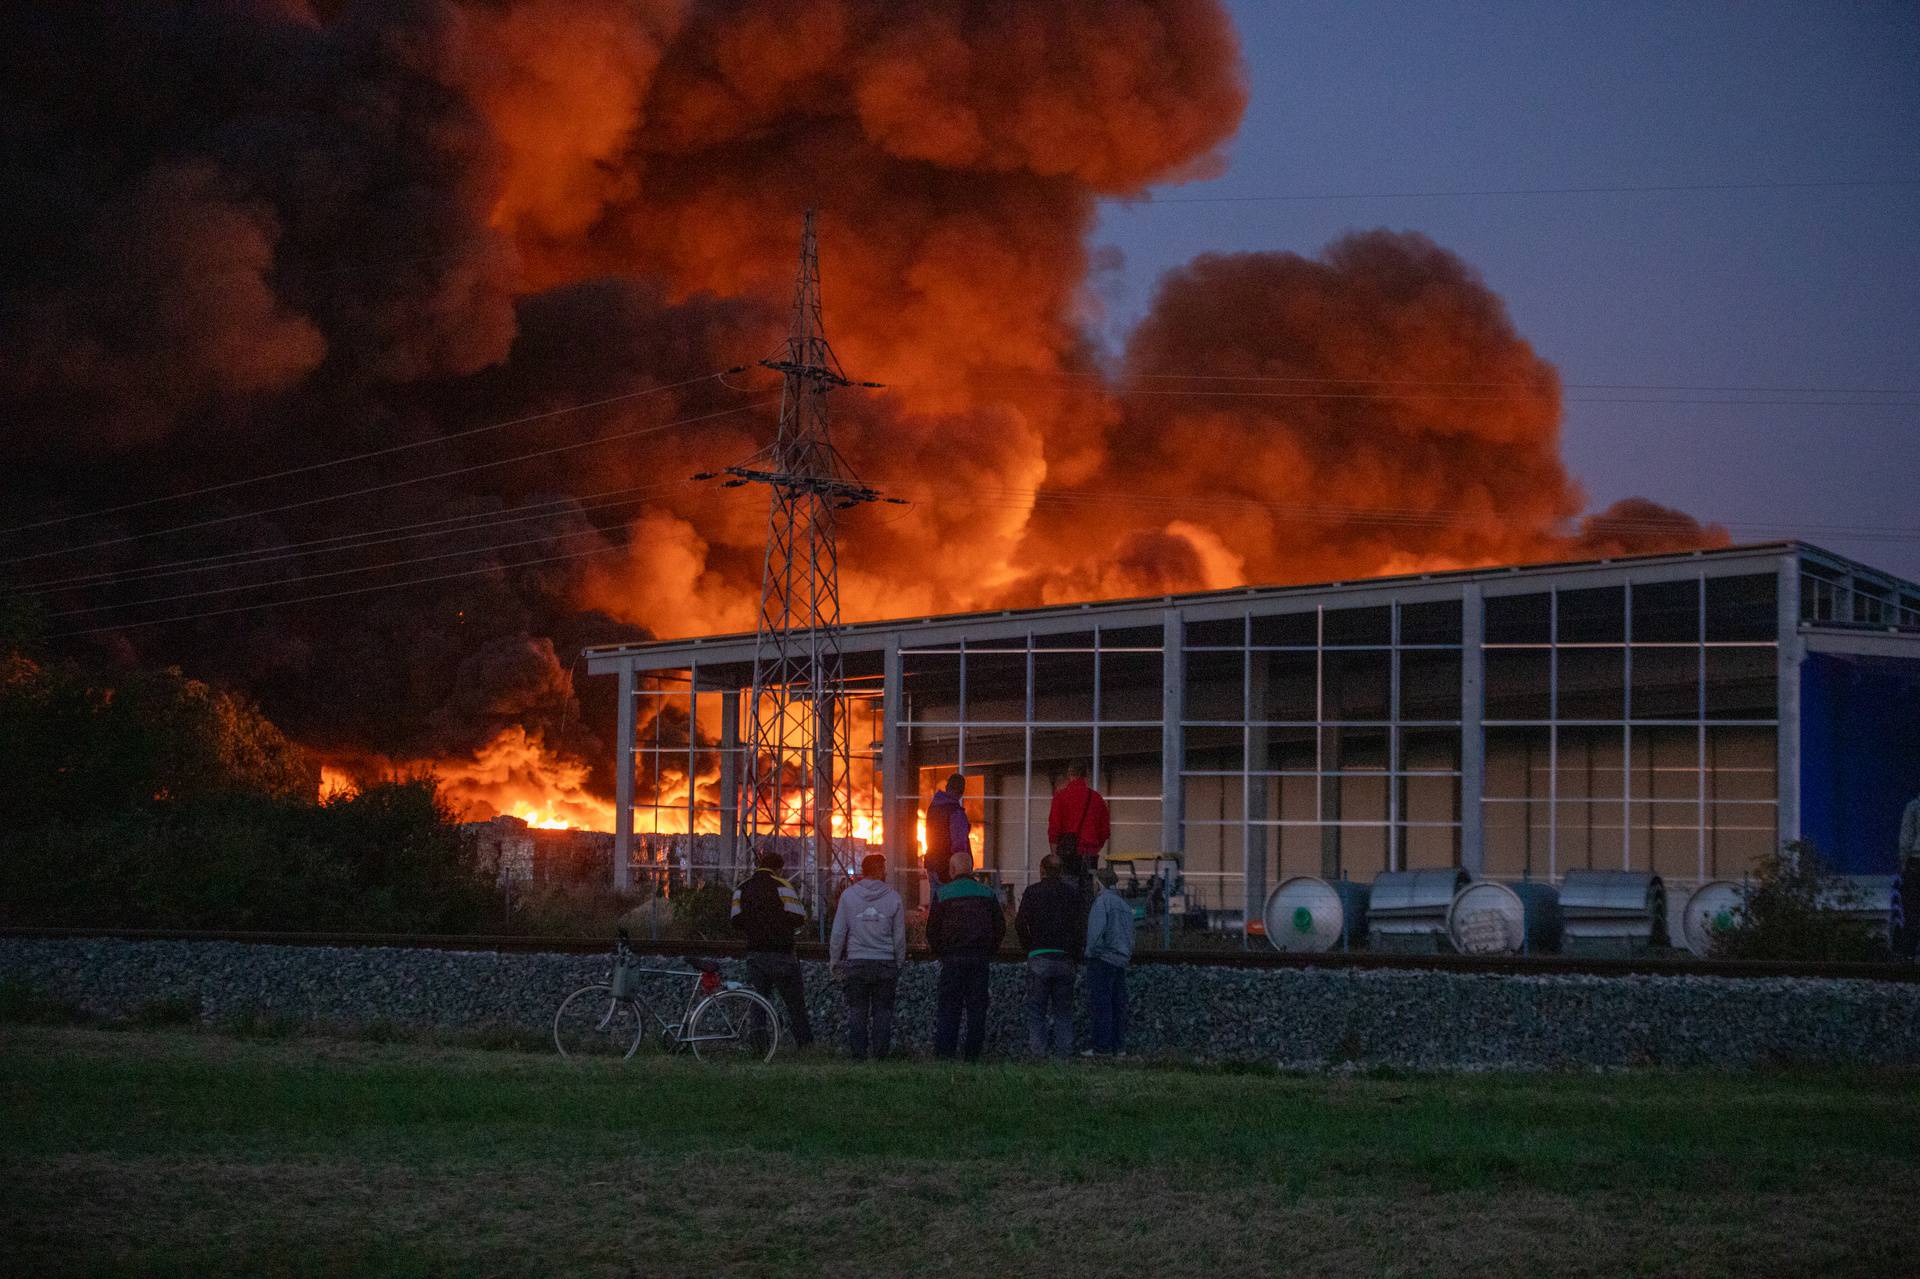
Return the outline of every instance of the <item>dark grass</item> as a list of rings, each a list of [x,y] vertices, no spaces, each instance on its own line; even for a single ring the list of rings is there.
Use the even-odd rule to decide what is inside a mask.
[[[1901,1274],[1884,1213],[1904,1219],[1920,1176],[1920,1075],[1902,1072],[1337,1077],[1101,1066],[860,1066],[828,1059],[724,1071],[685,1060],[570,1064],[548,1056],[322,1040],[245,1040],[203,1033],[13,1027],[0,1033],[0,1093],[11,1131],[0,1165],[0,1203],[38,1266],[56,1273],[676,1273],[827,1274],[1045,1272],[1071,1276],[1158,1257],[1159,1273],[1186,1273],[1188,1261],[1233,1269],[1233,1257],[1282,1232],[1310,1274]],[[137,1230],[102,1198],[171,1204]],[[1432,1264],[1405,1251],[1409,1229],[1439,1249]],[[211,1208],[248,1207],[237,1229]],[[53,1217],[56,1192],[83,1203]],[[1344,1232],[1337,1240],[1300,1235],[1309,1226]],[[578,1254],[547,1256],[556,1239]]]

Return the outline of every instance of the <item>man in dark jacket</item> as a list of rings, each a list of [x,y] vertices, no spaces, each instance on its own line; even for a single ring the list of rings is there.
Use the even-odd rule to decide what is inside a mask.
[[[792,884],[779,876],[785,861],[778,851],[768,850],[760,855],[755,872],[732,892],[731,926],[747,935],[746,967],[750,986],[771,1001],[776,993],[785,1005],[797,1049],[805,1049],[813,1039],[805,998],[803,972],[794,952],[794,935],[806,921],[806,910]]]
[[[943,883],[928,914],[927,944],[939,962],[935,1035],[935,1056],[952,1059],[960,1043],[960,1030],[963,1011],[966,1019],[965,1060],[977,1062],[984,1045],[989,998],[989,962],[1004,938],[1006,925],[998,896],[986,885],[968,876]]]
[[[1085,945],[1086,919],[1079,888],[1063,878],[1061,858],[1049,853],[1041,861],[1041,879],[1023,892],[1014,924],[1028,956],[1026,1015],[1029,1050],[1034,1057],[1044,1056],[1050,1047],[1057,1057],[1070,1057],[1073,1045],[1073,997],[1077,962]]]
[[[967,874],[971,871],[970,824],[962,803],[965,787],[965,777],[956,773],[949,776],[943,788],[935,793],[929,804],[924,821],[924,865],[928,876],[929,900],[936,898],[941,884]]]

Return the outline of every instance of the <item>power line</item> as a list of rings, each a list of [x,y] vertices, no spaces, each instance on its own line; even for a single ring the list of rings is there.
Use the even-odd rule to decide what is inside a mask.
[[[198,572],[246,568],[283,559],[332,554],[395,541],[457,534],[578,511],[586,512],[623,504],[617,501],[602,502],[598,500],[640,495],[678,486],[679,481],[571,496],[502,511],[480,512],[309,540],[304,542],[258,548],[32,583],[21,594],[45,594],[101,583],[120,585]]]
[[[398,560],[388,560],[318,573],[297,573],[286,579],[244,583],[139,600],[126,601],[58,611],[46,615],[55,619],[186,600],[283,586],[298,582],[318,581],[358,573],[371,572],[546,543],[581,534],[586,530],[573,529],[558,534],[475,547],[463,547],[450,551]],[[602,505],[608,508],[631,505],[643,499],[634,497]]]
[[[626,549],[622,543],[609,543],[603,546],[583,551],[431,576],[294,598],[126,623],[109,624],[53,634],[49,639],[68,638],[111,631],[138,629],[161,624],[195,620],[403,588],[560,562]]]
[[[68,547],[0,560],[0,567],[209,527],[361,496],[519,462],[652,434],[678,427],[730,416],[773,405],[778,401],[763,400],[758,402],[643,428],[601,436],[593,439],[515,455],[509,457],[311,499]]]
[[[973,491],[998,500],[974,503],[1018,510],[1030,503],[1046,503],[1058,506],[1158,507],[1175,514],[1194,509],[1259,508],[1289,517],[1420,527],[1446,527],[1500,518],[1499,511],[1437,511],[1403,507],[1367,507],[1322,503],[1284,503],[1243,496],[1183,496],[1130,491],[1082,491],[982,487]],[[1816,533],[1853,539],[1896,542],[1920,541],[1920,529],[1895,526],[1797,525],[1714,520],[1721,528],[1758,533]],[[1597,531],[1670,532],[1682,527],[1676,520],[1653,517],[1613,517],[1598,513],[1585,517]]]
[[[1615,404],[1756,406],[1761,405],[1866,408],[1920,408],[1920,402],[1768,398],[1683,398],[1640,396],[1561,396],[1560,403]],[[1356,391],[1271,391],[1185,388],[1128,388],[1107,386],[1104,393],[1117,397],[1209,398],[1292,400],[1359,400],[1378,401],[1386,397],[1380,392]],[[1424,394],[1420,399],[1465,403],[1524,403],[1529,397],[1504,395]]]
[[[400,581],[315,594],[130,622],[111,623],[52,634],[45,638],[52,640],[125,630],[140,629],[157,625],[280,608],[294,605],[430,584],[578,559],[632,548],[630,543],[610,542],[602,546],[585,550],[478,568],[404,579]],[[390,564],[376,567],[394,567]]]
[[[3,536],[220,492],[437,444],[644,397],[720,378],[727,372],[737,372],[737,368],[708,374],[678,382],[557,408],[434,437],[177,493],[154,497],[85,512],[66,515],[0,530]]]
[[[1162,205],[1195,204],[1290,203],[1349,200],[1453,198],[1462,197],[1504,197],[1805,190],[1920,186],[1920,179],[1859,179],[1767,182],[1687,183],[1621,185],[1303,193],[1238,194],[1153,197],[1108,200],[1108,204],[1131,211]]]
[[[316,573],[299,573],[288,579],[237,584],[140,600],[128,601],[58,611],[47,614],[50,620],[146,606],[277,587],[297,582],[315,582],[345,576],[492,553],[503,550],[548,543],[559,539],[551,535],[479,547],[466,547],[430,555],[398,560],[391,560]],[[573,530],[559,537],[578,536],[583,530]]]
[[[1330,377],[1291,375],[1116,372],[1059,370],[1047,372],[1033,371],[1031,375],[1116,382],[1134,380],[1236,382],[1386,386],[1491,388],[1498,387],[1537,389],[1538,383],[1516,380],[1489,381]],[[1920,396],[1920,389],[1871,389],[1859,388],[1681,385],[1632,383],[1582,383],[1563,381],[1557,383],[1563,389],[1617,390],[1771,394],[1783,395]]]

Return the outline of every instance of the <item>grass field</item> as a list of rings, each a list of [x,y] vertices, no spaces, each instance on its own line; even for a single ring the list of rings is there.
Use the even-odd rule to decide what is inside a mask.
[[[0,1028],[0,1086],[8,1134],[0,1158],[0,1272],[21,1275],[993,1275],[1774,1276],[1920,1275],[1920,1262],[1902,1248],[1920,1182],[1920,1077],[1910,1074],[1312,1077],[1104,1066],[860,1067],[831,1059],[725,1072],[678,1060],[578,1065],[539,1055],[321,1040],[249,1040],[192,1032]]]

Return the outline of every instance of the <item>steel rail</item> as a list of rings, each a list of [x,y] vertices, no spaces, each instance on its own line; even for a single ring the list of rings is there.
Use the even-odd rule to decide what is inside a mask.
[[[1252,969],[1326,969],[1450,972],[1481,975],[1698,976],[1725,978],[1798,978],[1920,982],[1920,964],[1896,962],[1824,962],[1703,959],[1659,956],[1623,958],[1552,955],[1482,957],[1456,954],[1425,955],[1362,951],[1299,954],[1263,951],[1170,950],[1136,952],[1135,963]],[[0,939],[81,940],[223,943],[364,949],[385,948],[518,953],[599,954],[611,951],[612,938],[509,935],[461,935],[87,928],[0,926]],[[629,944],[636,954],[673,957],[705,956],[744,957],[745,945],[734,941],[657,941],[637,939]],[[800,942],[796,951],[802,959],[825,960],[827,950],[820,943]],[[910,949],[909,959],[927,961],[934,957],[922,946]],[[1016,963],[1017,953],[1003,953],[997,958]]]

